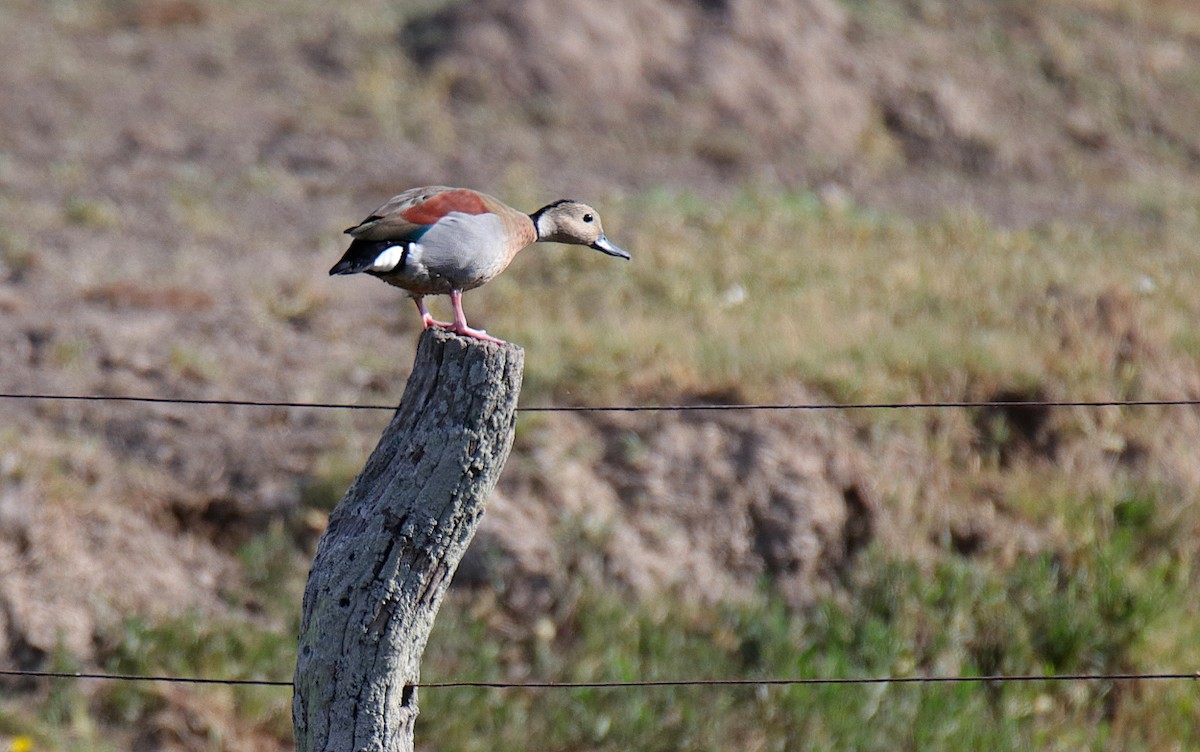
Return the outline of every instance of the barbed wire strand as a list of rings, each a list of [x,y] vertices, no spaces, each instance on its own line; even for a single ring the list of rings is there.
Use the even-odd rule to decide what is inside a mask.
[[[792,411],[975,408],[1048,408],[1071,407],[1097,408],[1106,407],[1157,407],[1200,406],[1200,399],[1159,399],[1155,400],[1003,400],[847,403],[790,403],[702,404],[563,406],[520,406],[518,412],[540,413],[557,412],[677,412],[700,411]],[[171,398],[128,395],[84,395],[37,393],[0,393],[0,400],[123,402],[197,406],[234,406],[280,408],[367,410],[396,410],[396,405],[321,402],[269,401],[238,399]]]
[[[162,675],[135,675],[77,672],[63,672],[5,669],[0,671],[0,677],[64,679],[88,679],[112,681],[141,682],[149,682],[153,681],[175,683],[241,686],[261,686],[292,687],[294,682],[250,679],[222,679],[191,677],[182,677]]]
[[[1200,680],[1200,671],[1189,673],[1181,672],[1092,674],[947,676],[824,678],[760,678],[692,679],[557,682],[553,681],[492,681],[458,680],[434,682],[419,682],[413,685],[419,688],[561,689],[656,688],[722,686],[778,686],[888,684],[916,684],[1099,681]],[[72,672],[56,672],[6,669],[0,671],[0,676],[31,678],[80,679],[139,682],[161,682],[218,685],[292,687],[294,682],[250,679],[220,679],[155,675],[136,675]]]

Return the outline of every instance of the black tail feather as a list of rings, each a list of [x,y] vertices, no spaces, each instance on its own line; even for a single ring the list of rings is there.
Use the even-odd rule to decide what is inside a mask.
[[[340,260],[330,270],[329,275],[344,275],[360,273],[370,268],[379,254],[396,242],[380,241],[367,241],[359,239],[354,239]]]

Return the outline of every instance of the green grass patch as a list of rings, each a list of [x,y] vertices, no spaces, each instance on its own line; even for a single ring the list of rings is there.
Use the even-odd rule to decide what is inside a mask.
[[[846,579],[844,594],[792,612],[773,596],[768,583],[741,603],[706,606],[667,597],[640,603],[612,586],[576,581],[540,619],[511,613],[492,592],[453,592],[442,611],[424,660],[424,679],[592,681],[696,678],[849,678],[1181,670],[1200,659],[1197,623],[1192,570],[1177,566],[1153,536],[1160,503],[1130,494],[1109,504],[1114,522],[1108,535],[1076,550],[1022,557],[1005,567],[983,559],[948,556],[936,564],[898,560],[879,548],[869,549]],[[790,749],[1157,749],[1166,744],[1195,745],[1200,702],[1190,682],[1031,682],[1027,683],[894,684],[547,690],[425,689],[420,696],[419,744],[466,750],[569,749],[615,750]],[[105,749],[106,729],[145,729],[178,712],[205,728],[214,745],[254,735],[289,743],[291,694],[286,689],[113,682],[91,686],[62,681],[42,696],[39,722],[23,726],[21,716],[3,716],[5,729],[33,734],[48,749]],[[296,623],[290,620],[222,620],[196,614],[162,621],[129,620],[100,646],[102,668],[117,673],[287,680],[292,674]],[[246,556],[268,572],[258,587],[280,587],[296,606],[301,583],[274,570],[280,543],[272,539],[251,547]]]
[[[748,677],[861,677],[943,675],[1037,674],[1165,669],[1139,659],[1149,627],[1189,602],[1186,588],[1152,560],[1144,562],[1129,537],[1115,536],[1108,545],[1065,560],[1050,554],[1021,559],[1005,572],[974,560],[955,558],[928,567],[894,560],[874,550],[855,574],[848,599],[830,600],[796,615],[763,592],[744,604],[709,609],[675,602],[639,607],[613,591],[588,590],[560,623],[536,628],[520,640],[500,640],[463,600],[452,603],[439,620],[425,663],[425,678],[496,680],[531,678],[567,681]],[[1194,744],[1196,733],[1184,731],[1200,707],[1190,684],[1036,683],[1024,684],[891,685],[543,690],[438,689],[423,692],[419,736],[454,749],[809,749],[904,749],[1153,748],[1168,738]],[[1153,693],[1164,700],[1151,712],[1142,699]]]
[[[102,647],[104,671],[121,674],[290,681],[294,670],[295,640],[294,623],[284,628],[240,620],[217,619],[196,614],[162,621],[130,619]],[[112,728],[124,730],[142,728],[170,713],[191,714],[215,741],[260,734],[287,739],[291,728],[291,690],[277,687],[185,685],[150,682],[111,682],[99,688],[90,703],[95,718]]]

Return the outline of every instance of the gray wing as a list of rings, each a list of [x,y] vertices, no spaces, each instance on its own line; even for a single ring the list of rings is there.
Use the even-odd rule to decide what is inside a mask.
[[[507,233],[502,219],[494,213],[475,215],[454,212],[446,216],[421,237],[411,248],[408,262],[421,269],[432,278],[437,277],[444,278],[460,289],[468,289],[483,284],[504,269],[509,260]]]

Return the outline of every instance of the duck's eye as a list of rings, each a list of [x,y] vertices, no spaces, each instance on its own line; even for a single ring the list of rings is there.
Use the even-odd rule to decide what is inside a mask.
[[[581,219],[586,223],[590,223],[594,221],[594,215],[590,213],[585,213]]]

